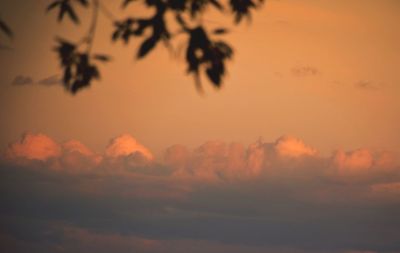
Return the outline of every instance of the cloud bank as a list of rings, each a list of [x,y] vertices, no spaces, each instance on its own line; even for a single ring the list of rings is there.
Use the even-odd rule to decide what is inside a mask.
[[[398,241],[400,233],[400,167],[394,154],[362,148],[350,151],[338,150],[326,157],[300,139],[292,136],[283,136],[272,142],[258,141],[247,146],[237,143],[209,141],[193,149],[177,144],[166,149],[163,160],[156,160],[150,150],[133,137],[126,134],[112,139],[103,153],[96,153],[77,140],[58,142],[43,134],[27,133],[3,152],[0,168],[1,191],[0,224],[0,252],[204,252],[400,252]]]

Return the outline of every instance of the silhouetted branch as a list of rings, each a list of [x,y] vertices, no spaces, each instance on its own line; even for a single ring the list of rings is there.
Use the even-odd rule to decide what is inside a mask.
[[[87,34],[81,41],[81,43],[72,43],[66,40],[57,38],[58,45],[55,49],[59,56],[61,66],[64,72],[62,80],[65,88],[69,91],[74,94],[83,88],[89,86],[92,81],[100,78],[100,74],[96,65],[92,63],[92,60],[104,62],[108,62],[111,58],[109,56],[101,54],[93,54],[91,53],[95,37],[97,25],[98,25],[99,4],[99,0],[92,0],[93,11],[91,23]],[[83,51],[78,48],[83,44],[86,44],[86,49]],[[89,2],[83,1],[78,1],[87,6]]]
[[[91,49],[93,45],[94,38],[96,33],[97,24],[99,11],[99,0],[93,0],[93,10],[92,21],[88,32],[87,39],[88,48],[87,49],[87,53],[90,54]]]
[[[82,88],[90,85],[91,81],[100,77],[97,67],[90,60],[97,60],[105,62],[110,60],[109,56],[98,54],[92,56],[91,51],[93,46],[97,25],[98,15],[101,13],[113,23],[115,28],[111,36],[113,42],[121,40],[126,44],[130,42],[131,38],[144,38],[136,54],[137,58],[141,59],[148,55],[161,42],[173,52],[171,42],[175,35],[184,34],[187,38],[186,55],[187,73],[195,75],[196,85],[200,88],[200,74],[204,74],[216,88],[221,87],[223,79],[226,73],[226,61],[232,58],[234,51],[229,44],[221,40],[217,40],[212,37],[227,34],[228,29],[221,27],[209,32],[205,25],[202,17],[207,8],[211,7],[221,12],[229,11],[234,18],[234,24],[239,24],[244,17],[251,18],[251,9],[255,9],[262,5],[263,0],[229,0],[225,3],[219,0],[122,0],[123,9],[134,3],[144,5],[155,10],[154,15],[147,18],[131,16],[123,20],[118,20],[106,7],[100,0],[55,0],[47,7],[47,11],[59,9],[58,22],[63,21],[66,15],[77,25],[80,21],[74,9],[76,5],[87,7],[92,5],[93,9],[92,21],[87,34],[81,42],[87,45],[86,52],[79,49],[80,43],[73,43],[58,39],[58,46],[56,50],[59,54],[61,65],[64,71],[63,83],[67,90],[75,93]],[[176,17],[175,21],[179,28],[178,31],[170,32],[166,19],[167,14],[172,14]]]

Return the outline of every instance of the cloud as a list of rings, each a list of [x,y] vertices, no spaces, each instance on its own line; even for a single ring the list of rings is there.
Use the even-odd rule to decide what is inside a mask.
[[[362,89],[374,90],[378,89],[378,86],[374,83],[372,81],[366,80],[361,80],[355,83],[355,87]]]
[[[23,75],[17,75],[12,82],[13,85],[24,85],[33,84],[34,82],[34,81],[31,77]]]
[[[332,156],[330,165],[334,170],[327,173],[331,173],[331,177],[344,182],[351,182],[355,183],[360,182],[371,182],[375,181],[386,180],[397,173],[398,167],[394,154],[386,151],[384,152],[375,152],[365,148],[361,148],[356,150],[345,152],[341,150],[336,151]]]
[[[53,75],[42,79],[38,81],[38,84],[47,85],[53,85],[62,84],[62,80],[59,75]]]
[[[400,196],[400,182],[395,182],[393,183],[383,183],[373,184],[371,187],[372,191],[375,193],[390,194],[394,194],[398,196]]]
[[[132,154],[136,154],[140,155],[149,160],[153,160],[153,156],[149,150],[145,147],[136,141],[133,137],[128,134],[125,134],[120,136],[113,139],[107,147],[105,153],[106,156],[109,157],[114,158],[132,155]]]
[[[62,80],[59,75],[54,75],[47,77],[44,78],[37,81],[32,77],[31,76],[23,75],[17,75],[12,82],[13,85],[29,85],[33,84],[48,85],[48,86],[53,85],[62,84]]]
[[[310,66],[299,66],[297,67],[293,67],[291,70],[293,76],[300,77],[315,76],[321,73],[317,68]]]
[[[246,180],[268,176],[286,175],[296,173],[317,173],[336,180],[342,178],[347,180],[373,178],[392,173],[397,164],[394,154],[386,151],[377,152],[364,148],[346,152],[341,150],[335,151],[330,157],[321,157],[317,150],[306,144],[300,139],[286,134],[273,142],[265,142],[260,140],[246,147],[239,143],[227,143],[219,141],[209,141],[192,150],[182,145],[174,145],[166,149],[163,161],[155,161],[152,152],[129,134],[124,134],[112,139],[103,153],[96,153],[77,140],[71,140],[60,143],[43,134],[36,134],[28,133],[23,135],[19,141],[10,144],[5,152],[5,156],[9,161],[32,160],[47,162],[52,168],[70,170],[80,168],[100,168],[109,170],[132,171],[143,173],[142,168],[148,174],[154,173],[169,174],[172,178],[216,183],[224,181],[231,182]],[[318,165],[322,168],[315,169]],[[293,172],[294,169],[300,172]]]
[[[58,164],[56,164],[59,169],[65,169],[79,171],[83,171],[92,169],[97,166],[102,162],[103,158],[101,155],[95,153],[88,148],[77,140],[71,140],[62,144],[63,153],[60,159]]]
[[[82,143],[76,140],[71,140],[66,142],[62,145],[64,150],[67,152],[72,153],[74,152],[79,153],[86,156],[90,156],[94,155],[94,153]]]
[[[276,141],[275,148],[278,154],[284,157],[290,157],[295,158],[303,156],[313,156],[317,154],[316,150],[306,145],[305,145],[303,141],[297,138],[289,136],[283,136]]]
[[[59,170],[65,170],[72,171],[92,169],[101,165],[107,166],[111,169],[141,166],[150,162],[154,158],[149,150],[135,140],[132,136],[125,134],[111,140],[104,153],[100,154],[95,153],[79,141],[75,140],[70,140],[63,143],[59,143],[48,136],[40,133],[36,134],[32,133],[28,133],[23,135],[19,141],[10,144],[5,152],[5,156],[9,161],[23,163],[29,165],[29,160],[33,160],[45,162],[49,168]]]
[[[262,175],[276,169],[276,167],[282,167],[284,163],[297,162],[302,161],[304,158],[317,156],[317,151],[297,138],[289,136],[282,136],[274,142],[268,143],[260,141],[254,143],[246,147],[239,143],[232,143],[228,144],[223,142],[211,141],[205,143],[191,152],[185,147],[178,145],[173,146],[167,149],[165,160],[171,166],[177,169],[176,174],[207,181],[232,180],[245,180]]]
[[[44,161],[50,158],[55,157],[59,157],[61,154],[61,149],[60,145],[53,140],[47,136],[43,134],[35,134],[27,133],[22,136],[20,141],[10,144],[6,152],[6,156],[12,159],[20,158],[24,158],[32,160],[39,160]]]
[[[173,145],[165,151],[164,160],[155,160],[148,149],[130,135],[122,135],[111,140],[104,152],[97,154],[77,140],[60,143],[42,134],[27,134],[7,148],[7,161],[0,161],[0,183],[1,189],[0,228],[1,252],[24,252],[34,249],[41,252],[128,252],[234,252],[330,252],[334,253],[357,252],[400,252],[398,243],[400,202],[399,203],[400,167],[388,152],[376,151],[364,148],[348,151],[337,151],[325,157],[298,137],[284,136],[270,142],[259,140],[247,146],[239,143],[229,143],[218,141],[208,141],[193,149],[180,145]],[[25,159],[26,163],[19,163],[19,159]]]
[[[338,168],[347,172],[355,172],[364,171],[369,169],[373,166],[374,159],[371,153],[368,149],[359,149],[354,151],[345,153],[346,152],[340,151],[336,152],[334,156],[335,163]]]

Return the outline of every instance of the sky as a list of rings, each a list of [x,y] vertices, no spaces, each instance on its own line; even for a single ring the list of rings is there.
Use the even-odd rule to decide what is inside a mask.
[[[79,40],[88,29],[91,16],[82,8],[78,8],[82,23],[78,26],[68,20],[57,24],[55,12],[45,13],[48,0],[0,0],[0,18],[8,22],[14,33],[12,40],[0,33],[0,252],[286,252],[345,253],[400,252],[400,131],[400,29],[400,2],[396,0],[270,0],[253,13],[251,22],[245,21],[235,26],[231,16],[211,10],[205,12],[202,21],[208,29],[227,27],[230,33],[220,36],[235,48],[221,89],[216,89],[202,76],[202,94],[196,88],[193,76],[187,74],[184,59],[185,36],[173,42],[174,54],[159,45],[144,59],[135,58],[141,39],[133,39],[132,43],[111,42],[112,25],[106,15],[100,15],[92,51],[111,55],[112,61],[100,65],[101,79],[75,95],[68,93],[59,82],[61,70],[53,49],[56,36]],[[102,0],[113,15],[123,18],[130,14],[146,15],[150,11],[135,3],[122,11],[118,1]]]

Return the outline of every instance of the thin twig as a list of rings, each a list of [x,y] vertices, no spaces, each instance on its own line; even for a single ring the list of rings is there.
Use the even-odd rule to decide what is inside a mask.
[[[100,1],[99,2],[100,11],[104,14],[103,15],[113,22],[115,22],[117,19],[109,9]]]
[[[95,35],[96,31],[98,18],[99,8],[99,0],[93,0],[93,10],[92,21],[89,29],[88,34],[86,38],[88,47],[87,48],[87,52],[89,55],[92,48]]]

